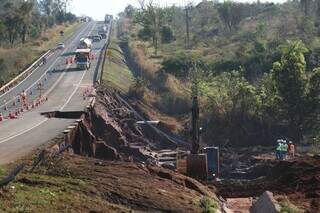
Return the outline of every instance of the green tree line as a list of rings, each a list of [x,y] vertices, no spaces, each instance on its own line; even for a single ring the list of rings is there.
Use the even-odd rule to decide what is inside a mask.
[[[161,73],[172,75],[184,82],[194,82],[189,78],[194,78],[194,65],[196,65],[199,78],[196,82],[199,88],[203,111],[202,122],[206,129],[211,129],[204,134],[204,141],[219,143],[232,143],[236,145],[249,144],[255,144],[258,140],[262,144],[272,144],[277,137],[290,137],[294,142],[309,141],[320,141],[320,45],[319,41],[320,29],[320,5],[318,1],[308,0],[289,1],[282,4],[264,3],[239,3],[230,1],[220,2],[204,1],[197,5],[188,4],[184,7],[161,7],[153,1],[144,4],[139,8],[135,8],[129,5],[120,16],[131,20],[133,28],[137,30],[136,34],[130,31],[132,38],[147,42],[155,48],[154,55],[159,55],[161,49],[165,55],[161,64]],[[166,52],[162,47],[171,50]]]
[[[72,22],[76,21],[76,16],[66,11],[67,5],[70,2],[67,0],[39,0],[41,1],[33,0],[2,0],[0,3],[0,44],[3,45],[9,44],[13,45],[16,43],[20,42],[24,44],[28,38],[36,38],[40,36],[42,32],[56,24],[60,24],[64,22]]]

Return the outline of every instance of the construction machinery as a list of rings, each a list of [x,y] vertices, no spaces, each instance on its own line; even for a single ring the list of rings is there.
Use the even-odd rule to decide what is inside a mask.
[[[219,174],[219,149],[216,147],[206,147],[200,148],[200,141],[202,129],[199,124],[199,101],[196,95],[191,99],[193,100],[192,109],[192,124],[191,137],[192,141],[191,148],[191,153],[186,156],[186,158],[177,157],[177,171],[184,171],[187,175],[198,179],[205,180],[210,180],[216,178]]]

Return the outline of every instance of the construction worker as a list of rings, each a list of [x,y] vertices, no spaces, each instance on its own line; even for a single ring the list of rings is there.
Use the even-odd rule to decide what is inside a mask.
[[[281,154],[282,149],[281,145],[282,147],[281,140],[279,139],[277,140],[276,155],[276,159],[279,160],[281,159]]]
[[[295,147],[293,143],[291,142],[293,141],[289,141],[288,151],[289,155],[290,158],[294,158],[295,156]]]
[[[23,106],[25,106],[27,103],[27,95],[24,89],[21,94],[20,94]]]
[[[286,140],[283,140],[282,151],[282,157],[284,161],[287,157],[288,149],[288,145]]]

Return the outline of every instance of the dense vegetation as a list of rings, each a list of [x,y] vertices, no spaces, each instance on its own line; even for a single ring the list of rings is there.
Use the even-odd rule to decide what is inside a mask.
[[[56,24],[60,24],[67,21],[75,21],[76,17],[72,14],[66,12],[66,6],[68,2],[67,0],[43,0],[39,1],[35,0],[29,0],[25,1],[21,0],[2,0],[0,3],[0,39],[2,46],[8,43],[13,44],[18,41],[16,40],[20,38],[22,43],[26,42],[27,37],[35,38],[40,36],[41,32],[52,26]]]
[[[65,23],[71,23],[77,20],[76,16],[66,11],[66,8],[69,0],[39,0],[41,1],[33,0],[1,0],[0,3],[0,85],[3,84],[15,75],[34,59],[32,55],[38,55],[32,51],[31,47],[40,46],[42,42],[47,42],[50,38],[44,36],[40,39],[40,37],[53,27]],[[37,39],[42,40],[31,44],[27,42],[36,41]],[[14,59],[18,59],[15,62]]]
[[[204,1],[197,5],[190,4],[185,7],[161,7],[153,1],[146,3],[140,0],[141,8],[135,8],[129,5],[120,15],[121,35],[143,51],[158,68],[154,80],[159,83],[165,74],[168,78],[175,78],[182,85],[193,85],[201,99],[202,109],[202,122],[205,127],[204,140],[210,143],[255,144],[272,144],[277,137],[288,137],[296,142],[319,142],[320,106],[320,1],[306,0],[294,0],[282,4],[266,3],[239,3],[228,1],[221,3],[209,1]],[[190,90],[186,90],[184,99],[190,103]],[[176,99],[175,95],[171,94],[171,100]],[[155,90],[162,96],[162,90]],[[174,109],[174,104],[169,106]],[[191,106],[185,103],[185,107]],[[177,113],[181,112],[180,108]]]

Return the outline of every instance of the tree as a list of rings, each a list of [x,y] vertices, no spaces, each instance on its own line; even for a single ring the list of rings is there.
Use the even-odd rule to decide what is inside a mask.
[[[21,26],[22,24],[21,31],[21,35],[22,43],[24,44],[26,40],[26,35],[30,26],[32,22],[32,18],[33,6],[34,8],[33,2],[25,1],[23,2],[22,2],[20,7],[19,10],[21,17]]]
[[[13,3],[11,2],[7,2],[4,7],[5,11],[3,18],[4,26],[5,24],[6,28],[10,44],[13,44],[15,41],[17,37],[21,23],[21,18],[17,9]]]
[[[225,2],[219,5],[218,8],[219,15],[222,21],[229,30],[230,31],[240,23],[244,16],[243,13],[243,6],[242,4],[234,3],[229,1],[225,1]]]
[[[155,4],[153,1],[148,1],[150,2],[137,13],[135,18],[135,22],[140,24],[145,28],[147,28],[146,32],[147,31],[151,30],[152,40],[152,44],[155,50],[154,53],[157,57],[158,53],[158,50],[160,38],[160,31],[165,22],[165,20],[168,16],[166,13],[165,9],[161,8],[160,6]]]
[[[306,65],[304,54],[307,50],[303,43],[300,40],[295,42],[289,42],[282,50],[282,56],[280,61],[274,63],[272,72],[276,85],[277,91],[281,98],[282,108],[285,110],[291,134],[291,136],[296,142],[300,142],[302,138],[303,126],[304,118],[306,110],[305,108],[307,91],[307,79],[305,71]]]
[[[312,1],[313,0],[300,0],[300,4],[305,16],[308,16],[309,14],[310,8]]]

